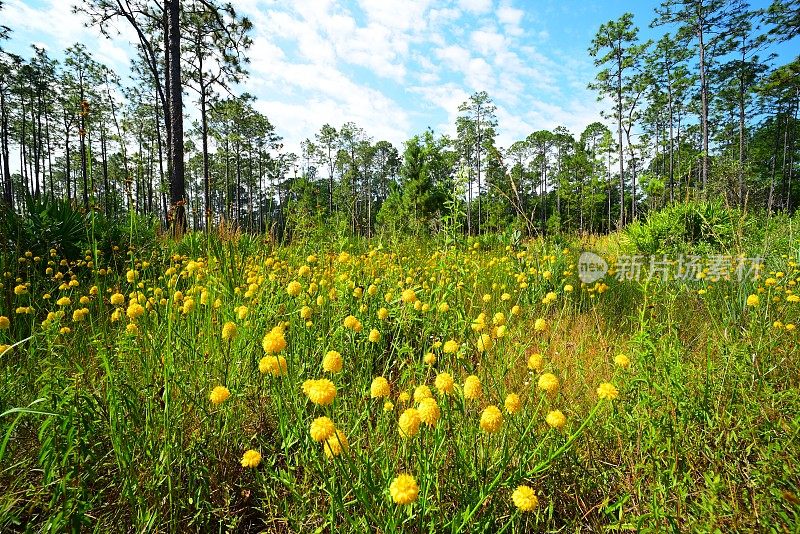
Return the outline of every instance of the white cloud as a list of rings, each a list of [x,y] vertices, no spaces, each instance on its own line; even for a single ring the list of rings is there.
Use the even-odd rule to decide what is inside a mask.
[[[460,0],[459,3],[460,7],[465,10],[475,14],[482,14],[487,12],[491,10],[492,4],[492,0]]]

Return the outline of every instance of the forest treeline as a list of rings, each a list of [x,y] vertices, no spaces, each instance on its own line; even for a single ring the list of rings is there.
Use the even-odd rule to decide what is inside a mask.
[[[302,143],[298,154],[285,150],[274,124],[257,108],[254,96],[234,92],[246,76],[253,24],[230,5],[213,0],[82,0],[73,9],[108,34],[118,25],[127,25],[137,37],[130,79],[123,80],[79,42],[67,49],[61,62],[36,44],[27,58],[4,50],[2,41],[13,38],[13,28],[0,27],[0,168],[3,204],[21,212],[29,199],[64,199],[83,210],[102,212],[111,219],[136,214],[156,217],[175,230],[211,228],[223,222],[248,231],[298,232],[324,226],[368,236],[378,231],[427,232],[447,228],[472,234],[514,227],[525,233],[569,231],[607,232],[648,212],[685,199],[706,198],[752,209],[795,211],[800,197],[797,179],[800,57],[782,64],[770,51],[774,42],[797,42],[800,31],[800,0],[775,0],[768,9],[754,9],[744,0],[666,0],[656,9],[650,26],[664,30],[659,40],[642,40],[630,12],[602,25],[587,49],[598,71],[588,85],[609,105],[602,122],[590,123],[582,133],[560,128],[536,131],[506,147],[498,147],[496,108],[487,92],[477,92],[460,106],[453,138],[427,129],[399,146],[369,136],[367,124],[324,125]]]

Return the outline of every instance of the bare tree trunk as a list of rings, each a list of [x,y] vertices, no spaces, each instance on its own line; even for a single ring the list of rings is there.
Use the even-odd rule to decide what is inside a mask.
[[[169,97],[170,107],[169,111],[170,171],[170,204],[174,210],[172,231],[174,235],[179,236],[185,232],[186,228],[185,199],[185,178],[183,136],[183,115],[181,73],[180,28],[180,5],[179,0],[167,0],[166,4],[167,22],[168,61],[166,66],[168,73],[166,77],[169,81]]]

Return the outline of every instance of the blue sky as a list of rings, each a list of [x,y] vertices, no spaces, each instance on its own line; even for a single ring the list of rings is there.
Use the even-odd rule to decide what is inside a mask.
[[[596,71],[586,50],[600,24],[631,10],[644,38],[656,38],[666,30],[648,28],[658,1],[494,0],[299,0],[295,1],[236,0],[237,11],[251,18],[254,26],[249,79],[240,87],[258,97],[257,107],[270,118],[290,150],[297,150],[300,141],[313,135],[325,121],[337,127],[346,121],[354,121],[376,140],[387,139],[399,147],[404,140],[430,126],[439,132],[452,133],[458,105],[476,90],[486,90],[498,105],[498,145],[506,147],[536,130],[565,126],[576,135],[589,123],[599,119],[603,105],[586,86]],[[133,33],[120,22],[121,36],[112,42],[100,36],[96,29],[83,27],[84,17],[70,13],[74,0],[8,0],[0,18],[15,30],[8,48],[28,56],[32,41],[46,47],[59,59],[64,48],[77,41],[85,43],[98,59],[126,75]],[[784,59],[797,52],[795,42],[779,48]],[[752,2],[756,8],[768,4],[766,0]]]

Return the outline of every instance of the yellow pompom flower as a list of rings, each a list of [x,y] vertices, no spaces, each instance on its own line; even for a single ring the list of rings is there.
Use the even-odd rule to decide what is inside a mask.
[[[263,349],[266,354],[275,354],[280,352],[286,348],[287,344],[284,334],[284,329],[280,326],[276,326],[269,332],[265,336],[262,341],[262,345]]]
[[[503,422],[503,417],[501,412],[495,405],[489,405],[482,412],[480,420],[480,425],[481,429],[488,433],[493,433],[500,429]]]
[[[225,341],[229,341],[235,338],[238,332],[237,325],[233,322],[229,321],[224,324],[222,331],[222,339]]]
[[[378,310],[377,315],[380,320],[384,320],[388,317],[389,313],[387,309],[382,307]]]
[[[507,413],[512,414],[512,415],[518,412],[521,408],[521,401],[519,396],[515,393],[511,393],[507,395],[504,403]]]
[[[288,285],[286,290],[289,295],[293,297],[297,297],[302,291],[302,287],[300,283],[296,281],[291,281]]]
[[[390,386],[387,380],[383,377],[377,377],[373,379],[370,389],[371,398],[379,398],[388,397],[390,394]]]
[[[627,369],[630,365],[630,358],[625,354],[617,354],[614,359],[614,363],[619,367]]]
[[[369,337],[370,338],[368,338],[370,342],[375,343],[379,342],[381,338],[381,334],[378,330],[373,328],[370,332]]]
[[[433,397],[431,391],[429,387],[425,385],[420,385],[415,388],[413,397],[415,402],[420,402],[424,399]]]
[[[409,288],[403,291],[401,295],[401,300],[405,303],[413,303],[417,301],[417,296],[414,290]]]
[[[454,381],[451,375],[447,372],[443,372],[438,374],[435,380],[435,386],[440,394],[452,394],[454,390]]]
[[[445,313],[449,311],[450,309],[449,305],[446,301],[441,303],[437,306],[438,311],[441,313]]]
[[[482,388],[481,383],[478,377],[474,375],[471,375],[466,378],[463,389],[465,398],[475,400],[480,398],[482,394]]]
[[[401,437],[406,438],[415,436],[418,432],[421,419],[419,412],[413,408],[407,408],[401,415],[398,422]]]
[[[71,300],[69,297],[66,296],[59,298],[56,302],[57,305],[63,307],[69,306],[71,304]]]
[[[551,396],[555,395],[558,391],[559,387],[559,381],[557,377],[551,373],[544,373],[539,379],[538,384],[538,388],[546,393]]]
[[[303,383],[302,388],[304,392],[311,402],[320,405],[328,405],[332,403],[337,393],[335,385],[329,380],[324,378],[317,380],[307,380]]]
[[[311,307],[307,306],[303,306],[300,311],[300,317],[303,319],[307,320],[311,318],[313,313],[313,309]]]
[[[512,494],[512,500],[515,506],[522,512],[532,512],[538,505],[538,499],[533,489],[525,485],[519,485]]]
[[[344,326],[349,329],[357,332],[360,331],[362,326],[360,322],[354,315],[349,315],[344,319],[343,324]]]
[[[324,357],[323,360],[322,366],[325,371],[332,373],[337,373],[341,371],[343,365],[343,361],[342,357],[340,353],[336,351],[328,351]]]
[[[124,304],[125,300],[125,298],[123,294],[119,293],[115,293],[111,295],[110,300],[111,304],[115,306],[120,306]]]
[[[532,353],[528,359],[528,363],[527,364],[529,369],[533,371],[540,372],[543,367],[543,356],[539,353]]]
[[[436,361],[436,357],[433,353],[429,352],[423,356],[423,362],[428,365],[433,365]]]
[[[542,332],[546,330],[548,325],[544,318],[537,318],[535,321],[534,326],[534,330],[537,332]]]
[[[349,443],[347,438],[344,433],[337,429],[336,429],[334,433],[325,441],[324,450],[326,457],[330,459],[341,454],[343,452],[347,452],[349,449]]]
[[[418,485],[414,477],[408,474],[400,474],[392,480],[389,488],[390,496],[395,504],[404,505],[412,503],[418,499],[419,489]]]
[[[749,307],[757,307],[759,304],[760,300],[758,295],[754,294],[751,294],[747,297],[746,304]]]
[[[477,351],[482,352],[488,351],[492,348],[493,344],[493,340],[491,338],[488,334],[483,334],[478,338],[477,345]]]
[[[310,434],[313,440],[317,442],[321,442],[330,438],[334,433],[336,429],[334,424],[330,418],[322,416],[313,420],[310,426]]]
[[[559,430],[565,426],[566,422],[566,418],[563,413],[559,410],[555,410],[548,413],[546,417],[546,423],[552,428]]]
[[[127,317],[133,321],[140,317],[144,314],[145,310],[141,305],[135,302],[129,303],[126,313]]]
[[[434,427],[440,417],[440,409],[434,398],[423,398],[419,403],[417,410],[419,414],[421,421],[430,427]]]
[[[613,400],[617,398],[619,394],[618,390],[612,383],[604,382],[599,385],[597,389],[597,394],[600,399],[609,400]]]
[[[6,316],[0,316],[0,330],[6,330],[10,328],[10,319]]]
[[[285,376],[287,373],[287,362],[284,356],[280,355],[265,355],[259,362],[259,370],[263,375],[268,373],[274,376]]]
[[[217,386],[212,389],[209,399],[210,398],[211,404],[218,405],[226,401],[230,397],[230,393],[229,389],[223,386]]]
[[[394,404],[391,402],[390,401],[386,401],[384,404],[383,408],[384,412],[391,412],[394,408]]]
[[[246,451],[243,455],[241,462],[241,465],[246,468],[255,468],[260,464],[261,460],[261,456],[259,452],[251,449]]]
[[[458,342],[454,340],[449,340],[444,343],[443,350],[443,352],[448,354],[457,352],[460,346]]]

